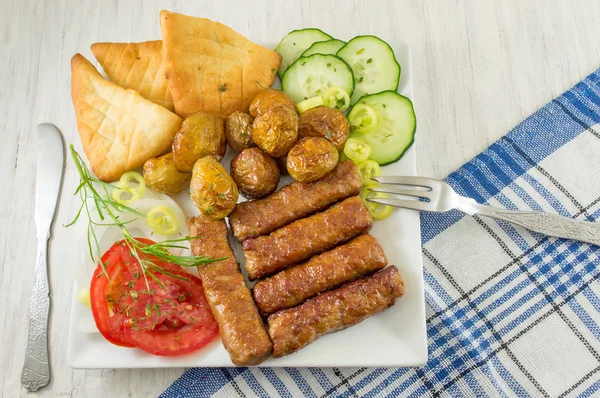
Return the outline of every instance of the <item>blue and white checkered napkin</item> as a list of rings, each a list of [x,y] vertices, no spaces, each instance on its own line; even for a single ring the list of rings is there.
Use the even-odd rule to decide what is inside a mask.
[[[421,218],[425,272],[429,361],[426,366],[416,369],[350,368],[305,369],[233,368],[191,369],[164,392],[163,397],[253,396],[365,397],[380,396],[586,396],[598,394],[600,389],[600,249],[586,244],[543,236],[503,222],[451,212],[444,214],[423,214]],[[553,212],[583,220],[596,220],[600,214],[600,119],[600,69],[528,118],[508,134],[446,179],[459,193],[496,207]]]

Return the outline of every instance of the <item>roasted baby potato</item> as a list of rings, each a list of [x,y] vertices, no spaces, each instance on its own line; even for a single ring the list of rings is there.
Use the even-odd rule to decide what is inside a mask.
[[[265,89],[267,90],[260,91],[252,101],[249,108],[250,115],[254,118],[264,113],[275,105],[281,104],[286,106],[295,112],[297,112],[296,106],[293,100],[282,91],[275,89]]]
[[[186,118],[174,138],[172,146],[174,163],[178,170],[184,172],[191,172],[197,160],[206,156],[212,155],[217,160],[221,160],[226,151],[226,142],[224,124],[224,120],[219,116],[205,112],[198,112]]]
[[[236,111],[228,116],[225,126],[226,139],[230,147],[236,151],[241,151],[254,145],[251,134],[253,118],[249,115],[242,112]]]
[[[192,173],[178,171],[174,163],[172,153],[168,153],[159,157],[150,159],[145,162],[143,166],[143,176],[147,186],[156,191],[171,195],[179,193],[185,189],[190,183]]]
[[[284,105],[278,104],[255,118],[252,126],[252,137],[254,142],[269,155],[273,157],[281,157],[286,155],[298,138],[298,115],[288,107]]]
[[[343,113],[338,110],[324,106],[320,106],[306,111],[299,117],[299,137],[322,137],[327,139],[334,144],[338,151],[342,151],[345,143],[349,135],[350,129],[349,123]]]
[[[225,217],[235,208],[238,198],[238,190],[236,184],[220,163],[211,156],[207,156],[198,160],[193,167],[193,172],[190,187],[190,192],[191,198],[202,214],[213,219],[221,219]]]
[[[287,158],[287,169],[289,173],[296,181],[304,183],[314,181],[323,177],[335,168],[339,159],[339,153],[333,144],[325,138],[317,137],[307,137],[300,140],[289,152]]]
[[[254,199],[264,197],[274,192],[280,179],[280,172],[276,161],[259,148],[254,147],[245,149],[236,156],[231,162],[231,175],[239,190],[248,198]]]

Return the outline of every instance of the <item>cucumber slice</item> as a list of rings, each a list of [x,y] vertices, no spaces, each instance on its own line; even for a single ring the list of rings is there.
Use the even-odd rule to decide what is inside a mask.
[[[301,56],[308,56],[314,54],[327,54],[336,55],[340,48],[342,48],[346,43],[340,40],[332,39],[333,40],[322,41],[314,43],[305,51],[303,52]]]
[[[369,159],[373,160],[382,165],[390,164],[400,159],[413,142],[416,128],[416,118],[412,102],[408,98],[401,95],[394,91],[385,91],[380,93],[364,96],[356,104],[365,104],[371,107],[377,115],[378,121],[377,127],[373,130],[367,133],[361,133],[351,132],[350,137],[361,138],[371,146],[372,150]]]
[[[307,57],[302,57],[295,61],[287,70],[284,74],[282,80],[282,89],[287,94],[297,103],[313,97],[322,95],[329,87],[334,86],[340,87],[351,95],[354,89],[354,80],[351,68],[341,59],[333,55],[314,54]]]
[[[394,52],[388,44],[375,36],[359,36],[352,39],[343,47],[338,51],[337,56],[345,60],[351,67],[353,71],[356,83],[355,91],[351,101],[354,104],[361,97],[366,94],[378,93],[387,90],[396,90],[399,83],[401,68],[394,55]]]
[[[306,28],[308,29],[295,30],[287,34],[276,47],[275,51],[281,55],[282,59],[278,73],[279,77],[281,78],[289,66],[307,49],[315,42],[330,40],[334,38],[317,28]]]

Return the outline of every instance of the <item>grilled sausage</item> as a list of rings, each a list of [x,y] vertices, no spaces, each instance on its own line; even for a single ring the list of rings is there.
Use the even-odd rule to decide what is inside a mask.
[[[274,357],[281,357],[292,353],[313,342],[325,334],[341,330],[359,323],[365,319],[390,307],[404,292],[404,284],[395,266],[391,266],[378,272],[370,277],[349,283],[336,290],[324,293],[296,307],[281,311],[268,317],[269,333],[274,345]]]
[[[269,233],[293,221],[324,209],[336,202],[351,196],[358,195],[362,185],[360,174],[352,161],[345,161],[340,163],[330,174],[319,180],[311,183],[301,183],[295,182],[286,186],[264,199],[240,203],[230,215],[230,222],[234,235],[241,241]]]
[[[272,344],[268,336],[261,318],[250,294],[228,241],[226,223],[222,220],[212,220],[203,216],[188,219],[188,224],[191,236],[200,236],[192,241],[192,250],[195,255],[200,256],[206,255],[215,258],[227,258],[224,260],[197,267],[202,280],[205,294],[214,316],[218,323],[223,344],[229,353],[233,363],[238,366],[255,365],[259,364],[269,356],[272,350]]]
[[[253,297],[262,315],[269,315],[280,310],[295,306],[324,291],[336,288],[347,282],[369,275],[385,267],[387,260],[383,250],[377,239],[368,234],[364,234],[343,245],[314,257],[302,264],[283,271],[267,279],[257,282],[253,289]]]
[[[243,246],[246,259],[246,267],[250,281],[273,274],[310,257],[330,249],[369,230],[372,225],[372,218],[359,197],[355,195],[321,213],[294,222],[273,232],[269,235],[245,240]]]

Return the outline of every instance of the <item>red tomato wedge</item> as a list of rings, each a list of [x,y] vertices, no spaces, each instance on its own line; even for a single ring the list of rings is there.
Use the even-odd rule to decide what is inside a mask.
[[[148,276],[144,278],[139,262],[131,253],[130,248],[123,240],[115,243],[101,258],[110,280],[105,276],[101,266],[98,266],[92,278],[90,293],[92,312],[99,331],[107,340],[114,344],[127,347],[137,347],[154,355],[171,356],[185,354],[199,349],[212,340],[218,333],[218,326],[208,306],[200,279],[184,271],[178,265],[162,262],[155,258],[142,257],[160,266],[166,273],[154,270],[153,274],[159,282]],[[153,244],[149,239],[137,239],[146,244]]]

